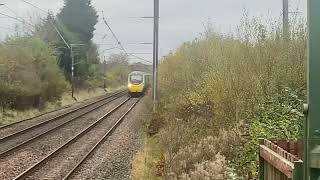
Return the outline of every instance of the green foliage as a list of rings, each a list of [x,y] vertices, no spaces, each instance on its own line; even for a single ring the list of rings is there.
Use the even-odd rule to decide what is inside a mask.
[[[238,136],[246,135],[247,138],[243,146],[237,146],[234,150],[240,152],[231,157],[227,155],[228,166],[234,168],[236,173],[242,177],[253,178],[256,174],[256,151],[258,138],[300,138],[302,131],[302,120],[301,107],[306,98],[305,92],[306,88],[306,29],[304,24],[293,24],[287,43],[284,39],[278,24],[274,22],[272,26],[266,27],[257,19],[251,20],[244,18],[236,35],[222,35],[214,32],[210,25],[200,38],[182,45],[175,53],[168,56],[161,65],[159,81],[160,85],[160,118],[165,125],[161,132],[162,142],[166,148],[166,167],[172,167],[176,162],[171,157],[175,157],[180,150],[190,145],[197,144],[200,140],[209,136],[218,137],[221,129],[228,131],[234,128],[240,131]],[[195,166],[188,166],[186,174],[195,170]],[[221,154],[229,154],[222,149]]]
[[[44,42],[37,38],[27,38],[10,39],[0,45],[0,79],[1,83],[0,92],[0,102],[2,107],[9,106],[19,108],[24,108],[32,106],[37,106],[42,104],[46,101],[59,99],[63,92],[65,92],[68,86],[57,64],[56,57],[53,50]]]
[[[242,172],[249,172],[255,176],[257,175],[258,164],[257,161],[257,146],[259,138],[276,139],[300,139],[303,134],[302,127],[303,129],[304,116],[302,113],[302,105],[304,101],[298,97],[306,97],[300,92],[294,91],[288,88],[282,88],[279,94],[275,94],[269,97],[264,101],[256,105],[252,113],[248,116],[250,124],[248,131],[249,138],[243,147],[239,147],[237,150],[238,153],[233,160],[233,164],[238,174],[245,174]]]
[[[73,50],[75,55],[75,77],[77,78],[76,85],[81,87],[89,81],[96,81],[96,76],[99,72],[93,72],[93,70],[97,70],[96,65],[100,63],[99,58],[98,48],[91,40],[97,19],[96,15],[90,18],[78,18],[81,16],[79,14],[75,14],[78,16],[72,16],[72,18],[76,18],[76,20],[71,20],[70,17],[64,17],[63,13],[64,14],[73,13],[75,8],[79,8],[79,4],[81,4],[81,7],[87,9],[91,9],[91,11],[96,12],[90,4],[90,2],[81,1],[73,2],[66,1],[65,6],[57,17],[55,17],[50,13],[47,18],[38,24],[37,24],[33,35],[42,39],[49,44],[54,47],[55,47],[55,51],[59,61],[59,65],[65,74],[66,79],[71,80],[71,51],[67,47],[65,43],[56,31],[52,24],[54,24],[57,28],[68,44],[84,44],[84,46],[74,46]],[[86,30],[87,32],[82,31],[87,28],[90,28]],[[85,13],[85,11],[81,11],[81,13]],[[83,3],[87,4],[85,7]]]
[[[64,0],[64,6],[58,16],[61,21],[66,25],[68,29],[75,33],[80,34],[82,42],[89,42],[93,37],[93,33],[95,29],[95,25],[97,24],[98,20],[98,16],[96,10],[92,7],[91,2],[91,0]]]

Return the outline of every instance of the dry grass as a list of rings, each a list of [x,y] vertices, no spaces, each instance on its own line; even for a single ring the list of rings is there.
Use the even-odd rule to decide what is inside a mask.
[[[165,60],[161,63],[159,80],[160,94],[161,98],[159,115],[161,123],[164,127],[159,135],[166,154],[165,165],[165,175],[169,177],[173,174],[177,179],[183,174],[192,179],[192,174],[198,171],[209,171],[206,173],[213,173],[210,169],[212,162],[217,161],[206,157],[210,149],[198,152],[195,147],[192,151],[185,151],[188,147],[201,146],[202,141],[209,137],[221,139],[223,135],[218,133],[224,128],[227,132],[234,128],[240,127],[241,133],[248,137],[244,143],[232,149],[238,151],[230,151],[226,148],[230,146],[222,143],[210,156],[214,157],[220,153],[229,161],[227,165],[232,167],[237,175],[249,179],[254,179],[257,174],[256,150],[257,146],[257,138],[281,137],[294,138],[299,138],[301,134],[303,118],[299,113],[290,113],[299,111],[306,98],[306,57],[307,52],[306,43],[306,26],[302,24],[291,26],[290,38],[284,39],[280,24],[275,21],[273,26],[263,24],[257,19],[244,19],[236,35],[225,35],[215,32],[210,28],[200,37],[193,41],[185,43],[172,54],[168,55]],[[235,140],[231,145],[237,145]]]
[[[157,139],[155,138],[146,138],[144,145],[134,157],[133,162],[131,175],[133,180],[158,180],[162,179],[161,177],[157,176],[157,173],[161,173],[161,167],[159,167],[159,163],[161,162],[161,157],[163,153],[162,154],[161,148]]]
[[[91,98],[100,96],[106,93],[103,89],[96,89],[91,91],[83,90],[79,91],[75,93],[75,97],[76,97],[78,101],[76,101],[72,98],[70,94],[68,93],[63,94],[63,95],[60,101],[54,102],[49,102],[45,104],[44,108],[40,110],[38,109],[31,109],[23,111],[11,110],[5,110],[0,112],[0,125],[5,125],[19,121],[23,120],[24,119],[31,118],[41,114],[56,110],[62,107],[74,104],[75,103],[83,101]],[[118,88],[113,90],[108,90],[108,92],[112,92],[113,91],[122,88]]]

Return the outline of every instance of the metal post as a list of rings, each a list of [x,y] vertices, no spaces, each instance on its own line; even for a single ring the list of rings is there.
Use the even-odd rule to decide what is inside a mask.
[[[71,82],[72,94],[72,98],[74,98],[74,56],[73,49],[73,45],[71,45],[70,50],[71,52],[70,53],[72,61],[71,64]]]
[[[284,50],[285,60],[288,60],[289,58],[289,0],[283,0],[283,31],[284,47],[285,48]]]
[[[104,91],[106,91],[106,60],[104,55],[104,62],[103,63],[104,67],[103,70],[104,68],[103,74],[104,72]]]
[[[154,30],[153,49],[153,99],[155,103],[158,99],[158,52],[159,44],[158,46],[159,38],[159,0],[154,0]]]
[[[294,164],[293,176],[292,180],[302,180],[303,178],[303,162],[301,161],[295,161]]]
[[[320,79],[319,81],[320,73],[320,53],[319,49],[320,45],[320,13],[319,9],[320,5],[320,0],[308,0],[308,10],[309,44],[308,42],[309,48],[308,77],[308,101],[309,105],[308,112],[308,136],[304,139],[308,141],[308,150],[307,164],[309,168],[309,172],[306,173],[306,180],[316,180],[320,178],[320,110],[319,112],[320,104]]]
[[[73,97],[76,101],[77,100],[74,96],[74,85],[75,87],[74,78],[74,68],[75,64],[73,48],[75,46],[83,46],[86,44],[70,44],[70,55],[72,60],[71,65],[71,78],[72,94],[72,99]]]
[[[289,27],[289,0],[283,0],[283,30],[284,36],[287,36],[288,35]]]
[[[304,145],[303,162],[303,169],[304,179],[307,180],[309,176],[308,173],[309,169],[308,164],[308,149],[309,151],[308,144],[309,143],[308,141],[309,133],[308,135],[309,130],[308,119],[308,108],[309,110],[308,104],[304,104],[304,113],[305,117],[304,124],[304,143],[303,141]]]

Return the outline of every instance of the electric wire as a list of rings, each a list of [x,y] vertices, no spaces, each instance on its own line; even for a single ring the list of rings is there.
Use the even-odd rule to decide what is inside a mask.
[[[10,8],[10,7],[5,4],[3,6],[5,7],[11,12],[18,18],[19,17],[17,12],[16,12]],[[22,18],[21,17],[21,19],[22,19]]]
[[[106,20],[105,16],[104,18],[104,14],[102,11],[103,16],[103,20],[106,26],[108,27],[109,31],[110,31],[117,42],[117,43],[125,53],[127,55],[128,55],[127,51],[125,49],[118,38],[114,32],[111,28],[107,21]]]
[[[2,13],[0,13],[0,15],[4,16],[8,18],[13,19],[20,22],[25,23],[31,26],[34,26],[32,24],[28,22],[23,19],[22,19],[15,17]]]
[[[131,54],[128,53],[122,44],[119,39],[116,35],[114,31],[113,31],[111,27],[107,21],[104,15],[103,10],[102,13],[103,16],[102,16],[104,24],[106,25],[114,38],[117,42],[117,44],[121,47],[117,49],[119,49],[123,51],[128,57],[131,56],[141,60],[145,62],[152,63],[151,61],[145,59],[135,55]]]
[[[69,49],[71,48],[69,44],[63,36],[57,27],[55,26],[53,21],[51,20],[49,20],[50,24],[52,25],[54,29],[57,33],[64,43]],[[41,11],[47,14],[50,12],[48,10],[48,12],[44,10],[38,6],[25,0],[19,0]]]
[[[33,7],[47,14],[49,12],[47,11],[46,11],[43,9],[35,5],[34,4],[24,0],[19,0],[21,1],[27,4],[28,4]]]

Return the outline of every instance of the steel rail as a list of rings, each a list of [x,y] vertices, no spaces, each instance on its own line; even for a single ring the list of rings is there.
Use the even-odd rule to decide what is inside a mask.
[[[72,118],[65,122],[55,127],[44,132],[29,139],[20,143],[9,149],[2,152],[0,152],[0,158],[2,158],[12,153],[20,148],[25,145],[29,144],[42,137],[63,127],[81,117],[89,113],[94,111],[95,110],[120,98],[124,96],[119,96],[104,103],[96,107],[94,107],[88,111],[81,114],[77,116]]]
[[[71,139],[59,147],[57,148],[45,157],[43,158],[35,164],[30,167],[26,170],[14,178],[14,180],[17,180],[24,179],[31,173],[35,171],[38,167],[46,162],[52,158],[58,153],[67,147],[80,138],[97,125],[102,122],[102,120],[114,113],[117,110],[121,107],[127,102],[131,99],[130,97],[128,98],[117,106],[101,117],[96,121],[86,128],[76,135]]]
[[[122,93],[126,91],[122,91],[115,94],[113,94],[104,98],[100,99],[97,101],[92,102],[88,104],[75,109],[64,113],[53,117],[47,120],[31,126],[8,135],[4,137],[0,138],[0,143],[5,141],[9,139],[17,136],[18,135],[36,128],[40,126],[44,125],[64,117],[70,114],[88,107],[92,105],[96,104],[105,100],[109,98],[113,97]]]
[[[120,125],[123,120],[132,110],[137,104],[140,100],[142,98],[139,98],[125,113],[125,114],[121,116],[115,124],[107,131],[103,137],[99,139],[99,140],[90,150],[74,167],[63,179],[64,180],[66,180],[70,178],[84,162],[89,158],[98,147],[104,142],[106,138],[112,134],[116,128]]]
[[[25,119],[12,123],[6,125],[0,126],[0,130],[5,129],[3,128],[8,128],[14,125],[16,125],[24,122],[29,121],[33,119],[38,118],[42,116],[48,115],[48,114],[62,110],[66,108],[68,108],[72,106],[70,105],[66,105],[68,106],[64,106],[56,110],[51,111],[44,113],[38,115],[30,118]],[[125,90],[117,92],[116,92],[112,94],[108,95],[110,96],[119,94],[125,92]],[[108,96],[106,97],[104,97],[99,100],[103,99],[108,98]]]

